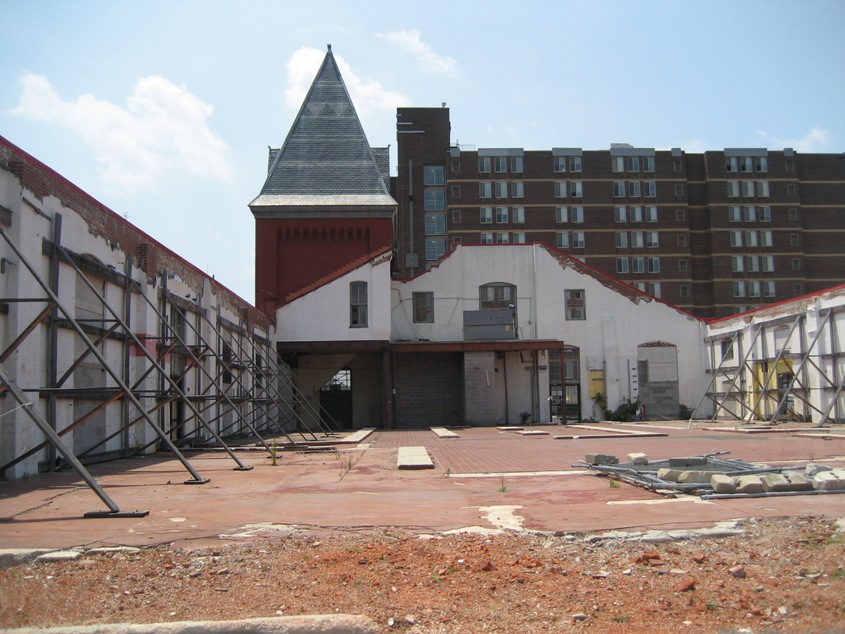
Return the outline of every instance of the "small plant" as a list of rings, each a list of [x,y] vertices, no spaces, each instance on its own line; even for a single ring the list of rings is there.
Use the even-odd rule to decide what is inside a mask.
[[[610,479],[612,480],[609,480],[610,488],[612,489],[616,489],[620,488],[620,485],[618,481],[614,480]]]
[[[503,493],[507,492],[508,488],[505,483],[504,479],[504,475],[500,475],[500,485],[497,490],[498,492]]]
[[[444,475],[445,478],[449,478],[451,476],[452,470],[451,472],[451,467],[448,467]]]
[[[271,463],[272,466],[277,466],[278,462],[277,461],[277,450],[276,439],[274,438],[270,447],[270,451]]]
[[[530,413],[526,411],[522,411],[524,412],[520,412],[519,417],[520,415],[521,424],[523,425],[527,424],[527,423],[531,417],[531,413]]]
[[[612,618],[613,621],[619,623],[626,623],[630,621],[630,617],[628,616],[617,616]]]

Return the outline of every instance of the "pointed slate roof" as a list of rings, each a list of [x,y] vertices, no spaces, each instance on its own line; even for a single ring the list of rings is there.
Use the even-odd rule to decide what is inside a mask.
[[[326,56],[281,149],[276,152],[260,195],[249,205],[255,216],[275,216],[285,212],[312,212],[322,215],[333,212],[366,211],[370,215],[392,214],[397,204],[388,192],[380,166],[369,144],[329,46]]]

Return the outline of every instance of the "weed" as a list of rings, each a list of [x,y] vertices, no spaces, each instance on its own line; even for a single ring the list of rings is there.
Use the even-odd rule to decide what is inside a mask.
[[[449,466],[446,471],[444,475],[445,478],[449,478],[451,475],[451,469]]]
[[[276,439],[274,438],[270,447],[271,465],[273,466],[277,466],[277,450]]]
[[[500,485],[497,490],[498,492],[503,493],[508,491],[508,488],[505,483],[504,479],[504,475],[503,474],[500,478]]]
[[[620,485],[618,481],[614,480],[611,479],[609,482],[610,488],[615,489],[621,488],[620,487]]]
[[[630,621],[630,617],[628,616],[617,616],[612,618],[613,621],[619,623],[626,623]]]
[[[845,578],[845,570],[840,569],[830,574],[830,578],[833,579],[840,579]]]

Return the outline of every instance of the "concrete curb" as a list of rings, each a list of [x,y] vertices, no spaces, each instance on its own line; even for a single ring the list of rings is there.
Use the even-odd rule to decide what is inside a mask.
[[[65,626],[45,628],[27,628],[4,630],[0,631],[18,634],[318,634],[377,634],[378,628],[372,620],[362,615],[333,614],[328,615],[290,616],[224,621],[190,621],[142,624],[119,623],[78,626]]]

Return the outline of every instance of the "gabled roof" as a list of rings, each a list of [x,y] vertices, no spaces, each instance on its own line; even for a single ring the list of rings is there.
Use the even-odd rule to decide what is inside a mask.
[[[351,208],[360,211],[364,208],[388,208],[381,211],[392,213],[397,204],[389,193],[380,167],[369,144],[329,46],[328,51],[286,139],[269,168],[268,175],[260,194],[249,206],[256,216],[281,212],[308,212],[329,213]]]

